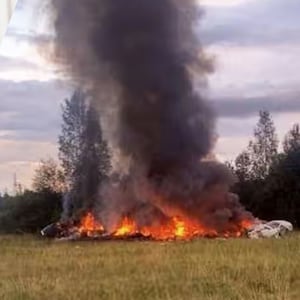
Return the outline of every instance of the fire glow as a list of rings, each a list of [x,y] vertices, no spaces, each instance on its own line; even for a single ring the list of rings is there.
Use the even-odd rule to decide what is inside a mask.
[[[178,217],[174,217],[164,224],[153,226],[143,226],[139,227],[135,221],[128,217],[124,217],[119,224],[113,233],[104,235],[107,237],[118,238],[142,237],[146,239],[157,240],[191,240],[196,238],[207,237],[214,238],[221,237],[226,238],[241,237],[253,224],[253,222],[248,220],[243,220],[241,223],[233,225],[230,230],[223,232],[218,232],[214,229],[206,228],[201,224],[185,219]],[[78,231],[82,236],[95,237],[101,237],[105,232],[104,227],[95,218],[92,213],[89,212],[83,217],[79,227],[78,226]]]
[[[88,1],[74,0],[51,0],[54,18],[53,22],[55,31],[54,55],[75,84],[89,96],[88,104],[101,114],[101,124],[114,158],[113,169],[107,174],[100,174],[103,162],[93,163],[99,148],[93,137],[99,136],[88,130],[84,131],[89,149],[75,174],[80,174],[64,203],[64,210],[62,221],[45,230],[52,236],[73,239],[84,237],[106,239],[189,240],[202,237],[241,237],[256,220],[239,201],[239,196],[230,192],[230,188],[236,181],[230,169],[212,156],[216,140],[216,123],[213,108],[206,100],[196,82],[206,83],[208,74],[214,70],[212,60],[205,52],[195,29],[203,15],[196,0],[181,1],[173,0]],[[84,216],[78,219],[84,211]]]
[[[81,234],[88,235],[86,236],[91,236],[96,232],[100,232],[100,233],[104,231],[104,227],[96,220],[93,214],[89,212],[83,217],[78,228],[78,232]]]

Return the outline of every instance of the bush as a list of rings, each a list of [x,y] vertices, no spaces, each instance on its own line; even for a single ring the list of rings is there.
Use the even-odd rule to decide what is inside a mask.
[[[61,194],[48,191],[38,192],[26,191],[21,195],[13,196],[9,196],[2,198],[0,205],[0,233],[33,233],[38,231],[48,224],[58,220],[62,211]]]

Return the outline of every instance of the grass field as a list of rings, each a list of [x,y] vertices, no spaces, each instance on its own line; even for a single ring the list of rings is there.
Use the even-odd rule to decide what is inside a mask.
[[[57,300],[80,299],[88,299],[157,300],[201,300],[242,299],[271,300],[300,299],[300,235],[295,234],[289,237],[279,240],[249,240],[245,239],[227,240],[202,240],[191,242],[162,243],[155,242],[78,242],[60,243],[42,240],[32,237],[18,237],[4,236],[0,237],[0,300],[36,300],[53,299]]]

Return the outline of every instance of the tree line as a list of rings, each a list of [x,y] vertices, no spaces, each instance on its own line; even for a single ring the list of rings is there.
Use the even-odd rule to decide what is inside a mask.
[[[32,232],[37,231],[50,223],[57,221],[61,218],[77,218],[90,209],[98,196],[99,187],[107,180],[111,167],[110,151],[102,133],[99,113],[91,98],[81,91],[77,89],[70,99],[66,99],[62,105],[62,122],[61,131],[58,140],[60,164],[53,159],[42,160],[34,175],[32,190],[21,191],[13,196],[6,194],[0,197],[0,232]]]
[[[285,219],[291,221],[295,226],[300,227],[300,128],[299,124],[294,124],[293,126],[285,136],[281,146],[279,143],[275,126],[269,111],[261,111],[259,114],[259,119],[254,131],[253,137],[250,141],[247,148],[239,154],[233,162],[227,162],[228,166],[232,169],[237,179],[237,181],[232,190],[240,196],[241,203],[256,216],[262,219],[268,220],[273,219]]]
[[[111,169],[111,156],[108,145],[102,134],[100,117],[97,109],[88,95],[77,89],[70,99],[65,99],[62,108],[62,121],[61,132],[58,139],[59,151],[59,163],[52,159],[42,160],[34,175],[32,189],[20,191],[15,195],[6,195],[0,196],[0,232],[10,233],[23,232],[36,232],[45,226],[62,218],[78,218],[87,211],[91,209],[98,195],[99,187],[108,180]],[[243,205],[257,217],[265,220],[276,219],[285,219],[290,221],[296,226],[300,226],[300,201],[298,195],[300,191],[300,124],[295,124],[286,135],[282,144],[280,146],[272,117],[268,111],[261,111],[253,136],[248,145],[234,160],[226,163],[235,175],[237,180],[231,191],[238,194]]]

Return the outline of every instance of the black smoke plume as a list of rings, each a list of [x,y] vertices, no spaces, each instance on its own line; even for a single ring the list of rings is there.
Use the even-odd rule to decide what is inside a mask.
[[[194,30],[202,15],[196,0],[50,0],[54,11],[54,24],[56,33],[55,50],[55,58],[73,80],[94,95],[95,103],[101,110],[113,112],[112,118],[106,118],[105,128],[117,128],[111,131],[111,138],[117,141],[117,145],[123,156],[130,157],[131,163],[125,182],[121,183],[117,187],[112,185],[105,188],[102,196],[107,203],[102,205],[102,210],[112,214],[136,211],[136,207],[154,207],[166,215],[179,214],[188,215],[212,226],[223,227],[242,216],[245,212],[236,199],[228,193],[228,185],[232,183],[232,177],[225,167],[215,162],[205,162],[201,161],[211,152],[215,138],[215,128],[214,115],[209,106],[195,89],[195,83],[204,84],[207,73],[212,70],[212,63],[204,54],[199,39]]]

